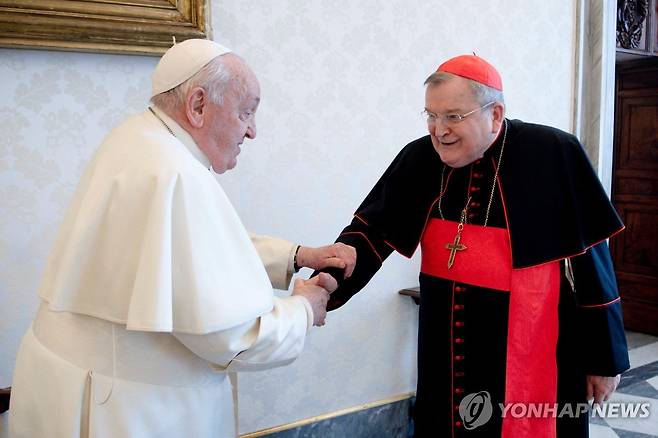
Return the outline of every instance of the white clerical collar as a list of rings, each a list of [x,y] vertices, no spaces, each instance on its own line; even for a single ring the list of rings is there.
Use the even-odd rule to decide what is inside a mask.
[[[150,108],[165,126],[164,127],[169,129],[174,136],[183,143],[183,144],[198,161],[205,167],[210,170],[213,170],[210,161],[206,156],[199,148],[194,140],[187,131],[183,128],[173,119],[155,105],[151,105]]]

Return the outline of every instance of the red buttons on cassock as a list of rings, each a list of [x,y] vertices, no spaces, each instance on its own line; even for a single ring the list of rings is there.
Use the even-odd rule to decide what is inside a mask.
[[[474,178],[479,179],[483,177],[483,174],[478,172],[474,172],[473,175]]]
[[[481,204],[481,203],[473,201],[468,205],[472,208],[479,208]]]
[[[462,388],[456,388],[455,391],[456,394],[462,394],[464,393],[464,389]]]
[[[460,344],[464,343],[464,339],[462,338],[456,338],[455,341],[455,343]]]
[[[461,427],[462,423],[460,421],[456,421],[455,424],[456,427]]]
[[[465,357],[462,355],[457,355],[456,357],[455,355],[455,360],[458,361],[463,361]]]
[[[470,187],[470,191],[473,192],[478,192],[480,191],[480,187],[475,186],[471,186],[473,187]]]
[[[463,292],[467,289],[465,287],[457,286],[453,289],[457,292]]]
[[[465,373],[463,372],[455,372],[454,375],[456,377],[464,377]]]
[[[456,327],[462,327],[464,326],[464,322],[460,321],[456,321],[455,324]]]
[[[464,309],[464,305],[456,304],[458,305],[454,305],[454,310],[462,310]]]

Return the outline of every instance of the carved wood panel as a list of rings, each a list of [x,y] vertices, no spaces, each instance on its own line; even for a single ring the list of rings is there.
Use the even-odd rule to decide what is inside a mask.
[[[129,53],[159,55],[172,45],[172,37],[179,41],[191,38],[209,38],[207,0],[0,0],[0,46],[100,52]]]
[[[616,206],[625,223],[626,228],[623,233],[616,238],[616,266],[618,270],[627,274],[636,274],[650,277],[658,275],[658,237],[658,206],[636,202],[617,202]],[[658,301],[658,287],[652,297]]]
[[[658,0],[653,0],[654,2],[653,14],[653,18],[651,22],[653,31],[653,55],[658,57]]]
[[[619,148],[619,170],[658,170],[658,143],[656,134],[658,130],[658,96],[652,97],[627,97],[621,100],[621,127],[622,131]]]
[[[617,66],[617,75],[613,183],[613,201],[626,226],[626,230],[611,240],[611,248],[623,303],[625,324],[627,328],[648,333],[658,334],[658,249],[658,58],[653,57]]]
[[[646,50],[647,18],[649,14],[649,0],[618,0],[617,5],[617,46],[626,49],[637,49]]]
[[[617,0],[616,35],[617,40],[616,45],[617,49],[616,54],[617,61],[626,61],[649,56],[658,56],[658,0]]]

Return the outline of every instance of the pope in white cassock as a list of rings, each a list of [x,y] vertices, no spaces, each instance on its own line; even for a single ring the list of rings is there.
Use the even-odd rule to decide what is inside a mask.
[[[256,136],[255,115],[260,99],[259,83],[245,62],[225,48],[209,40],[189,40],[172,47],[161,59],[153,75],[152,106],[114,129],[99,148],[81,180],[52,251],[39,292],[42,302],[35,319],[23,340],[16,361],[9,418],[10,438],[69,437],[232,437],[236,435],[232,392],[227,372],[261,370],[291,363],[301,352],[308,329],[325,323],[327,296],[337,285],[326,273],[309,280],[297,280],[291,297],[275,298],[272,287],[286,288],[292,272],[300,266],[344,268],[345,276],[350,275],[356,258],[353,248],[340,244],[317,248],[301,247],[279,239],[249,235],[210,169],[219,174],[234,167],[243,139]]]

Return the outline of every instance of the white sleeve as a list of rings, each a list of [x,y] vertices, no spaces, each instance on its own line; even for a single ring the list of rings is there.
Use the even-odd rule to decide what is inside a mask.
[[[291,242],[281,239],[273,237],[248,233],[265,268],[269,278],[274,288],[287,290],[294,271],[293,263],[294,255],[297,245]]]
[[[298,357],[302,351],[307,331],[313,326],[313,311],[307,299],[300,296],[292,296],[284,298],[275,297],[272,311],[254,320],[226,330],[200,335],[177,333],[172,334],[190,350],[197,355],[209,361],[218,369],[237,372],[246,371],[256,371],[288,365]]]

